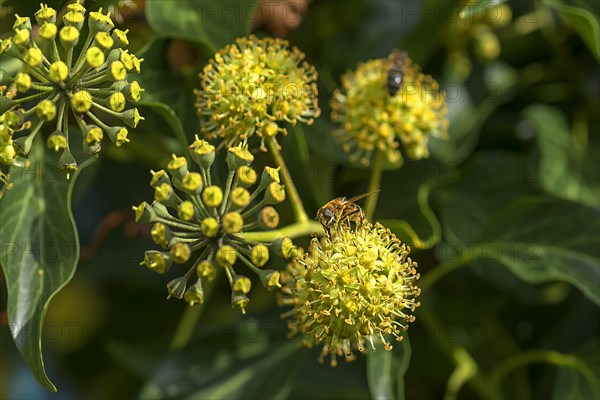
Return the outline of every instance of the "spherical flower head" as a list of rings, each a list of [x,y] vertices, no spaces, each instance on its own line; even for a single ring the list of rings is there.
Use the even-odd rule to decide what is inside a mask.
[[[410,158],[417,159],[429,157],[428,143],[430,137],[446,138],[448,123],[446,116],[447,109],[444,94],[439,88],[438,84],[432,77],[422,74],[419,69],[404,52],[394,51],[388,58],[372,60],[360,64],[355,71],[350,71],[342,76],[342,88],[335,91],[331,100],[332,120],[340,125],[334,134],[346,152],[351,153],[351,160],[368,165],[376,152],[381,153],[387,162],[398,166],[402,164],[402,154],[398,148],[402,147]],[[391,83],[389,78],[397,78],[399,82]]]
[[[228,164],[229,170],[224,185],[214,183],[221,181],[210,169],[214,160],[214,147],[198,138],[190,147],[190,153],[203,157],[209,155],[210,159],[202,158],[196,159],[197,165],[187,162],[186,158],[174,155],[165,170],[151,171],[150,185],[154,190],[154,204],[143,202],[134,208],[136,221],[153,224],[151,230],[152,240],[166,251],[171,261],[177,264],[191,263],[191,267],[185,275],[172,281],[167,285],[171,297],[182,298],[190,304],[200,303],[203,283],[213,279],[217,273],[225,273],[232,291],[231,306],[244,312],[249,300],[251,285],[249,278],[239,272],[239,268],[244,268],[256,274],[263,285],[270,291],[280,286],[278,271],[264,269],[265,264],[275,256],[290,258],[297,254],[297,248],[288,237],[274,242],[251,239],[246,236],[254,230],[266,230],[275,228],[279,221],[279,216],[273,207],[268,205],[284,200],[285,194],[281,185],[271,180],[269,184],[257,183],[256,172],[249,166],[254,157],[243,147],[235,147],[226,152],[222,165]],[[187,285],[195,271],[198,281],[192,287]],[[156,270],[150,262],[142,262],[151,269]],[[253,175],[252,180],[245,179],[242,174]],[[154,257],[165,252],[149,253]],[[266,174],[273,173],[276,169],[270,168]],[[192,170],[199,167],[200,173]]]
[[[130,84],[127,80],[127,69],[140,73],[141,60],[130,54],[124,47],[126,43],[125,32],[115,30],[109,14],[103,14],[101,9],[86,16],[86,9],[78,2],[67,4],[61,23],[62,27],[58,30],[55,10],[43,4],[35,15],[39,28],[39,39],[32,40],[32,27],[29,17],[16,16],[13,37],[0,41],[0,55],[13,58],[23,63],[22,71],[13,78],[7,77],[7,86],[15,89],[15,95],[2,102],[1,113],[19,111],[23,118],[15,132],[14,149],[26,158],[36,134],[43,131],[43,125],[51,121],[62,131],[60,135],[47,138],[48,145],[55,151],[64,150],[59,168],[68,175],[77,169],[77,162],[70,152],[70,137],[80,143],[81,135],[69,135],[69,130],[80,128],[84,139],[82,145],[84,154],[93,155],[99,152],[102,147],[98,132],[105,133],[115,145],[120,146],[128,141],[128,130],[122,126],[110,126],[116,119],[133,128],[144,119],[136,108],[127,108],[128,101],[139,101],[144,90],[137,82]],[[83,131],[90,123],[98,127],[95,131]],[[88,29],[82,29],[87,17]]]
[[[416,284],[419,275],[416,271],[417,264],[409,258],[410,248],[401,242],[387,229],[377,222],[374,226],[366,222],[357,226],[355,230],[349,229],[323,238],[320,242],[314,237],[309,252],[288,266],[281,303],[293,307],[289,314],[292,318],[290,325],[293,333],[303,334],[309,346],[323,344],[320,360],[331,354],[331,362],[334,366],[339,355],[351,361],[354,348],[362,353],[367,345],[374,351],[378,343],[382,343],[386,350],[393,348],[384,336],[391,335],[398,341],[402,340],[403,333],[414,319],[412,314],[419,303],[415,300],[420,291]]]
[[[320,113],[317,98],[317,74],[315,68],[306,62],[304,54],[296,48],[291,48],[286,40],[268,38],[260,39],[254,36],[240,38],[234,43],[218,51],[204,68],[200,76],[201,82],[201,89],[197,91],[197,106],[199,114],[203,116],[202,131],[207,138],[221,137],[228,147],[247,142],[248,138],[257,135],[261,140],[261,148],[264,148],[265,138],[274,138],[278,132],[287,133],[278,124],[284,122],[295,124],[299,122],[310,124]]]

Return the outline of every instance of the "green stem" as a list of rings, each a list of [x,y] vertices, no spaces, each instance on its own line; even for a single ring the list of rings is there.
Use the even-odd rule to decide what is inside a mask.
[[[220,275],[215,280],[206,285],[204,302],[194,306],[186,306],[178,325],[173,338],[169,346],[169,350],[179,350],[185,347],[189,342],[205,308],[205,306],[219,279]]]
[[[455,346],[451,341],[441,338],[437,343],[445,355],[456,363],[458,363],[457,368],[462,370],[460,380],[456,379],[456,374],[451,375],[449,382],[450,390],[446,395],[458,394],[458,391],[463,384],[467,384],[480,398],[489,400],[497,398],[489,386],[487,381],[479,372],[480,370],[475,360],[463,346]],[[440,321],[426,305],[422,304],[419,308],[418,316],[418,320],[424,323],[429,331],[434,332],[438,332],[444,329],[441,325]],[[469,360],[465,364],[468,368],[460,364],[462,360]],[[466,377],[468,371],[469,378]]]
[[[496,392],[498,396],[501,396],[500,384],[507,375],[514,370],[531,364],[544,363],[555,365],[561,367],[570,367],[578,370],[581,374],[595,390],[596,392],[600,391],[600,385],[595,375],[585,363],[575,356],[570,354],[564,354],[556,351],[539,349],[522,352],[514,355],[505,360],[492,371],[489,376],[490,385]]]
[[[309,220],[305,210],[301,199],[293,182],[284,160],[280,153],[278,145],[274,138],[269,138],[267,141],[267,145],[271,154],[280,168],[282,173],[283,180],[286,187],[286,191],[290,200],[294,213],[296,222],[305,222]]]
[[[244,239],[259,242],[271,242],[282,237],[296,238],[302,236],[309,235],[313,233],[323,234],[322,225],[315,221],[311,220],[307,220],[302,222],[298,222],[278,229],[260,232],[238,233],[236,236]]]
[[[383,169],[383,155],[381,151],[376,151],[375,159],[372,167],[368,190],[367,192],[372,194],[367,197],[365,205],[365,215],[368,220],[372,220],[375,211],[380,189],[382,175]]]

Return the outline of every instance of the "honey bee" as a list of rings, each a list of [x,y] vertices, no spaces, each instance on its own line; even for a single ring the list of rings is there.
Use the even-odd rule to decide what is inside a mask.
[[[400,89],[402,85],[404,77],[404,71],[405,63],[408,57],[406,52],[398,50],[393,50],[391,54],[388,57],[390,64],[387,75],[387,80],[386,87],[389,95],[394,96]]]
[[[330,201],[318,210],[316,218],[322,225],[324,229],[328,232],[331,227],[335,224],[339,224],[345,220],[352,222],[358,223],[364,219],[365,217],[363,209],[354,202],[373,194],[379,192],[379,190],[373,192],[361,194],[348,199],[345,197],[339,197]]]

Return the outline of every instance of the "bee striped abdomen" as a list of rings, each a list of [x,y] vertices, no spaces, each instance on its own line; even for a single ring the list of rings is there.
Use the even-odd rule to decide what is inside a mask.
[[[390,62],[390,66],[388,70],[386,87],[390,96],[393,96],[401,89],[404,78],[404,62],[406,58],[406,53],[404,52],[395,50],[389,57]]]

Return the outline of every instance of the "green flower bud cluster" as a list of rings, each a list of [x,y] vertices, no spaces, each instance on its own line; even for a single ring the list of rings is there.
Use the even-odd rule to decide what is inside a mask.
[[[473,14],[469,12],[475,5],[466,3],[460,14],[460,18],[446,28],[448,32],[442,37],[448,54],[446,67],[457,80],[464,80],[471,74],[473,66],[471,59],[473,55],[480,62],[485,63],[496,60],[500,55],[502,48],[497,31],[508,26],[512,22],[513,16],[512,9],[507,3],[501,4],[491,4],[486,12]]]
[[[380,152],[386,161],[397,166],[401,165],[403,159],[398,147],[402,146],[410,158],[417,159],[429,157],[428,143],[430,137],[447,138],[448,122],[446,118],[447,108],[444,93],[440,91],[438,83],[430,76],[422,74],[419,68],[406,56],[401,65],[394,65],[394,59],[398,53],[393,53],[387,58],[368,61],[359,65],[356,71],[350,71],[342,76],[342,89],[335,91],[330,103],[332,111],[331,119],[342,126],[333,132],[347,153],[351,153],[351,160],[369,164],[375,152]],[[390,95],[388,88],[388,74],[391,68],[401,69],[402,85],[395,94]]]
[[[365,221],[354,229],[338,230],[335,235],[324,236],[319,242],[314,236],[308,253],[289,264],[287,271],[282,274],[283,289],[279,299],[281,305],[294,307],[283,316],[291,318],[288,323],[291,335],[302,334],[308,347],[320,344],[324,345],[319,359],[321,363],[327,355],[331,355],[331,365],[336,366],[338,356],[344,356],[348,362],[354,358],[353,349],[363,353],[367,345],[374,351],[378,343],[382,343],[386,350],[391,350],[392,346],[385,336],[390,335],[401,341],[409,323],[414,320],[413,312],[420,304],[415,300],[421,291],[416,285],[419,275],[416,270],[417,264],[408,257],[410,249],[379,223],[373,225]]]
[[[249,301],[248,294],[251,288],[251,281],[247,276],[237,273],[235,266],[239,260],[256,274],[269,290],[280,287],[278,271],[263,268],[274,253],[286,258],[293,258],[298,251],[290,238],[283,238],[274,242],[264,243],[247,240],[240,234],[256,230],[276,229],[280,216],[272,206],[285,200],[285,191],[280,182],[278,169],[266,167],[260,177],[251,166],[254,157],[245,147],[237,146],[228,149],[226,159],[228,174],[225,186],[217,185],[211,170],[215,157],[215,147],[197,137],[188,149],[190,157],[199,167],[199,172],[192,172],[185,157],[173,156],[166,169],[152,173],[151,186],[154,190],[154,202],[150,204],[144,202],[134,208],[137,222],[152,223],[151,235],[155,243],[162,247],[163,251],[150,250],[146,252],[144,260],[141,264],[159,273],[166,273],[173,264],[184,264],[192,260],[192,267],[182,276],[171,281],[167,285],[169,296],[183,299],[191,305],[203,302],[203,283],[212,280],[220,269],[224,270],[232,289],[232,306],[244,312]],[[195,272],[196,279],[192,286],[187,285]]]
[[[287,134],[286,129],[279,124],[284,121],[294,125],[298,122],[309,124],[320,115],[317,97],[317,72],[313,66],[304,61],[305,55],[295,47],[290,49],[288,41],[270,38],[260,39],[254,36],[239,38],[236,42],[218,51],[205,67],[200,75],[202,88],[196,92],[198,113],[203,116],[202,131],[207,139],[221,137],[227,147],[241,143],[246,144],[248,139],[254,135],[261,137],[261,149],[265,149],[264,143],[266,138],[274,138],[278,133]]]
[[[136,108],[126,109],[127,102],[138,102],[143,90],[137,82],[126,80],[129,73],[139,73],[142,60],[124,49],[128,45],[127,32],[115,28],[109,14],[102,14],[102,9],[89,13],[87,18],[88,32],[85,39],[79,37],[86,19],[86,9],[77,1],[68,5],[60,27],[55,10],[43,4],[35,15],[39,28],[37,37],[33,37],[32,25],[29,18],[16,16],[13,36],[0,42],[0,55],[16,58],[22,62],[22,72],[2,80],[9,82],[11,90],[15,96],[0,96],[0,113],[13,131],[28,131],[18,138],[12,138],[13,153],[4,145],[0,162],[7,164],[13,163],[18,155],[26,157],[30,150],[33,140],[46,122],[56,127],[47,140],[48,148],[61,153],[59,168],[68,175],[77,169],[77,163],[70,150],[69,125],[69,115],[72,114],[81,133],[84,152],[88,155],[96,155],[100,151],[102,139],[106,136],[118,147],[128,141],[128,127],[135,128],[142,118]],[[76,47],[81,49],[77,54]]]

